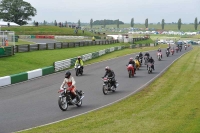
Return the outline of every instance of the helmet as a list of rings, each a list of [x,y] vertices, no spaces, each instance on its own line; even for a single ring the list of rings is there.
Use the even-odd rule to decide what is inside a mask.
[[[78,56],[78,59],[81,59],[81,56]]]
[[[131,61],[134,59],[131,57],[130,60]]]
[[[71,72],[69,71],[68,70],[65,74],[65,78],[69,78],[71,76]]]
[[[110,69],[109,66],[106,66],[105,69],[107,71],[111,70]]]
[[[142,54],[142,52],[138,53],[141,54]]]

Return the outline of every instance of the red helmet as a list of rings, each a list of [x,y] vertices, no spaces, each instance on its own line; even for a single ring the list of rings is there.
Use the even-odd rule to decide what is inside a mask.
[[[130,61],[133,61],[133,58],[130,58]]]

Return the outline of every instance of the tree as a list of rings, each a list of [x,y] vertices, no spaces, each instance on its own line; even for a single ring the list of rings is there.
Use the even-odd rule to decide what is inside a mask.
[[[57,25],[57,21],[55,19],[54,24],[56,27]]]
[[[134,18],[132,18],[131,21],[131,27],[134,27]]]
[[[162,19],[162,30],[164,30],[165,21],[166,20]]]
[[[65,26],[68,27],[68,24],[66,20],[65,22]]]
[[[47,22],[44,20],[43,25],[46,25]]]
[[[119,19],[117,19],[117,28],[119,28]]]
[[[92,29],[93,23],[93,19],[91,19],[90,22],[90,26]]]
[[[178,30],[182,29],[181,28],[181,23],[182,25],[181,20],[179,17],[178,24]]]
[[[197,30],[198,25],[198,21],[196,16],[194,23],[195,30]]]
[[[78,21],[78,27],[82,26],[81,25],[80,18]]]
[[[34,16],[35,16],[37,12],[35,8],[31,6],[31,4],[22,0],[4,0],[0,1],[0,18],[4,20],[2,21],[14,22],[20,25],[28,24],[27,23],[27,21],[29,21],[32,19],[29,17]]]
[[[148,17],[145,21],[145,27],[148,28]]]
[[[104,18],[103,25],[104,29],[106,26],[106,20]]]

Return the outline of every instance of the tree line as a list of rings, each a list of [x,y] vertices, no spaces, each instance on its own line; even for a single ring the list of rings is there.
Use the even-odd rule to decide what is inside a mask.
[[[0,19],[3,19],[3,21],[12,22],[14,22],[20,25],[24,25],[26,24],[28,23],[26,22],[31,20],[31,17],[33,17],[37,14],[37,10],[29,3],[22,0],[1,0],[0,3]],[[124,22],[120,21],[118,20],[120,19],[114,20],[105,20],[107,19],[101,20],[95,20],[94,22],[92,18],[89,23],[91,28],[94,26],[92,25],[102,25],[105,29],[106,25],[116,25],[118,29],[120,24],[124,24]],[[197,30],[198,26],[200,23],[200,21],[198,22],[197,16],[194,21],[194,29]],[[57,25],[56,19],[54,23],[55,26],[60,25],[58,26],[62,27],[67,25],[67,21],[64,23],[59,22]],[[177,24],[178,31],[179,30],[181,30],[182,23],[181,18],[179,18]],[[159,24],[161,24],[161,29],[164,30],[165,25],[165,21],[163,18]],[[148,23],[149,25],[148,19],[147,17],[145,20],[145,27],[148,28]],[[130,26],[133,27],[134,27],[134,18],[132,18],[131,21]],[[80,19],[79,18],[77,25],[75,26],[80,27],[81,25]],[[38,26],[39,24],[38,22],[34,22],[35,26]],[[47,25],[47,23],[44,19],[43,25]],[[9,22],[8,25],[9,27]]]

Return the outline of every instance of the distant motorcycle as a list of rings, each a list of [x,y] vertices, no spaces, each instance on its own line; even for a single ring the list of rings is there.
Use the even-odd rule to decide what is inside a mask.
[[[77,95],[80,97],[80,101],[77,101],[76,97],[68,90],[65,88],[63,89],[65,90],[59,90],[60,95],[58,99],[58,103],[59,107],[62,111],[66,111],[67,110],[69,105],[77,105],[75,106],[80,107],[82,104],[82,100],[84,97],[84,93],[81,89],[80,91],[76,90]]]
[[[187,47],[185,44],[185,47],[184,45],[186,51]]]
[[[180,48],[176,47],[176,53],[178,53],[179,49]]]
[[[134,77],[134,72],[135,74],[134,70],[135,72],[133,65],[131,64],[127,65],[125,66],[127,66],[127,70],[128,72],[129,78]]]
[[[103,84],[102,91],[103,89],[103,94],[106,95],[110,92],[115,92],[116,90],[116,88],[112,85],[111,84],[111,78],[106,77],[102,77]],[[116,80],[115,84],[116,82],[116,86],[118,86],[118,82]]]
[[[158,60],[160,61],[161,59],[161,52],[158,52],[157,55]]]
[[[81,64],[77,64],[76,66],[75,64],[75,68],[76,76],[82,75],[83,74],[83,70],[80,65]]]
[[[175,54],[174,53],[174,49],[171,49],[171,55]]]
[[[144,57],[139,57],[140,66],[142,66],[143,58]]]
[[[148,56],[144,56],[144,64],[147,65],[148,61],[149,57],[148,59]]]
[[[166,55],[168,58],[170,53],[168,49],[166,52]]]
[[[152,63],[148,63],[148,74],[152,73]]]

